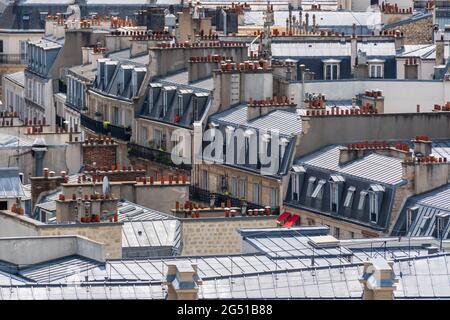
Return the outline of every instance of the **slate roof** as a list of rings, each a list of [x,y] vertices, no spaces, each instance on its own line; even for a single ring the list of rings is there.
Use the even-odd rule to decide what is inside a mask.
[[[339,165],[339,155],[341,146],[337,145],[333,145],[324,148],[314,153],[301,158],[295,164],[300,164],[305,166],[327,171],[340,173],[370,181],[375,182],[392,185],[397,185],[403,182],[402,173],[401,159],[392,157],[389,157],[373,153],[365,157],[343,165]]]
[[[0,168],[0,199],[9,198],[26,197],[23,189],[22,183],[19,176],[19,168]]]
[[[401,54],[397,55],[400,57],[419,57],[422,59],[435,59],[436,57],[436,45],[434,44],[427,44],[425,45],[405,45]]]
[[[6,78],[10,80],[23,87],[24,87],[25,83],[25,76],[23,71],[18,71],[20,72],[17,72],[5,75],[5,79]]]
[[[406,236],[432,236],[446,239],[450,238],[450,183],[434,190],[411,197],[407,201],[403,207],[398,220],[391,235],[397,236],[401,235]],[[407,211],[411,209],[414,211],[411,217],[411,224],[409,229],[407,225]],[[442,216],[443,222],[442,229],[438,230],[437,221],[438,216]]]
[[[293,112],[281,110],[275,110],[263,116],[247,121],[247,104],[241,104],[236,106],[215,114],[210,117],[210,121],[226,125],[230,125],[247,129],[250,128],[263,132],[268,132],[272,129],[276,129],[279,130],[280,134],[286,136],[297,135],[302,132],[301,119],[296,112]]]

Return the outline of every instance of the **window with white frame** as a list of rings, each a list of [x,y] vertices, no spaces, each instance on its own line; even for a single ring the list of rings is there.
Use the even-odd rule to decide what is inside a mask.
[[[323,191],[325,183],[326,185],[326,180],[322,179],[320,179],[316,187],[311,195],[311,198],[321,200],[323,196]]]
[[[380,63],[369,63],[369,77],[372,78],[384,78],[384,65]]]
[[[180,116],[183,114],[183,97],[182,95],[178,95],[178,99],[177,108],[176,114]]]
[[[324,61],[324,79],[327,80],[335,80],[340,79],[340,61],[336,60],[328,60]]]
[[[370,221],[373,223],[377,223],[378,221],[379,212],[378,199],[378,192],[373,191],[369,191],[369,205]]]
[[[358,205],[358,210],[364,210],[365,206],[365,203],[368,192],[363,190],[363,191],[360,192],[360,197]]]
[[[293,172],[291,175],[291,199],[294,200],[300,200],[300,191],[301,185],[300,187],[301,176],[305,173],[299,172]]]
[[[350,186],[347,191],[347,193],[344,202],[344,207],[347,208],[351,208],[353,203],[354,195],[356,188],[354,186]]]
[[[338,183],[330,181],[330,208],[331,212],[338,212],[338,208],[339,204],[338,202],[339,198],[339,187]]]
[[[306,195],[307,197],[311,197],[312,194],[314,190],[314,185],[316,181],[316,177],[310,177],[308,180],[307,192]]]
[[[150,114],[151,109],[153,108],[154,94],[154,89],[152,88],[150,88],[149,91],[148,105],[149,109],[148,111]]]

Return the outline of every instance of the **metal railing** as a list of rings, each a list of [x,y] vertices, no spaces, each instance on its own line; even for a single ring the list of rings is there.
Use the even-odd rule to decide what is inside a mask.
[[[24,54],[8,54],[0,53],[0,64],[27,64],[27,56]]]
[[[257,204],[240,199],[232,197],[233,196],[223,194],[210,192],[199,187],[195,186],[190,186],[189,193],[190,200],[207,203],[208,205],[213,197],[215,201],[214,204],[215,206],[219,206],[223,203],[226,203],[229,199],[231,202],[231,206],[240,208],[245,205],[247,206],[247,209],[263,209],[266,207],[263,205]],[[277,205],[277,207],[272,207],[271,211],[273,215],[279,215],[280,209]]]
[[[192,166],[188,164],[175,164],[171,159],[171,153],[161,150],[151,148],[147,147],[137,144],[133,143],[128,143],[128,151],[129,155],[145,159],[159,163],[169,166],[174,167],[185,170],[191,170]]]
[[[113,125],[109,124],[106,125],[102,122],[91,118],[81,113],[81,125],[88,129],[92,130],[96,133],[106,135],[110,135],[115,138],[125,141],[130,141],[131,137],[131,130],[127,130],[126,128]]]

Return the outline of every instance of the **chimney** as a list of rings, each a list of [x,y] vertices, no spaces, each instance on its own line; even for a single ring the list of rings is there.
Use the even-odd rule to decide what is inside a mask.
[[[199,287],[202,283],[202,280],[199,278],[196,264],[185,263],[181,262],[176,262],[172,264],[168,264],[168,268],[166,277],[166,281],[164,283],[167,287],[167,300],[198,300],[198,295]]]
[[[435,41],[436,49],[436,58],[435,65],[438,66],[445,64],[445,48],[444,35],[441,35],[440,39]]]
[[[353,72],[357,62],[357,54],[358,50],[357,39],[356,30],[356,26],[354,23],[353,28],[353,33],[351,37],[351,69],[353,74]]]
[[[363,286],[363,291],[362,300],[393,300],[394,296],[395,286],[398,281],[393,270],[393,262],[389,262],[383,259],[375,259],[364,263],[364,272],[362,277],[359,281]]]
[[[426,136],[415,136],[417,137],[413,140],[414,146],[414,153],[418,156],[423,157],[427,157],[432,154],[432,141],[429,141],[428,137]]]
[[[81,48],[82,54],[82,64],[84,65],[89,64],[90,60],[89,57],[91,49],[90,47],[83,47]]]

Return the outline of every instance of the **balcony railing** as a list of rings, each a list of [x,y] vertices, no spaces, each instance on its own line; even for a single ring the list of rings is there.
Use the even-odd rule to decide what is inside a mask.
[[[8,54],[0,53],[0,64],[27,64],[27,58],[25,54]]]
[[[81,125],[99,134],[110,135],[115,138],[125,141],[130,141],[131,137],[131,130],[127,130],[126,128],[122,127],[115,126],[110,124],[105,125],[104,123],[88,117],[87,115],[81,114]]]
[[[191,170],[191,165],[185,164],[176,164],[172,162],[171,157],[171,153],[165,151],[154,149],[137,144],[133,143],[128,143],[128,149],[129,155],[145,159],[159,163],[185,170]]]
[[[210,192],[196,186],[190,186],[190,200],[207,203],[210,204],[211,199],[214,198],[214,205],[220,207],[221,203],[225,203],[230,199],[232,207],[237,207],[241,208],[243,205],[247,205],[247,209],[264,209],[264,206],[246,201],[241,199],[235,198],[231,196],[222,194]],[[279,215],[280,209],[277,205],[277,207],[272,207],[271,211],[273,215]]]

